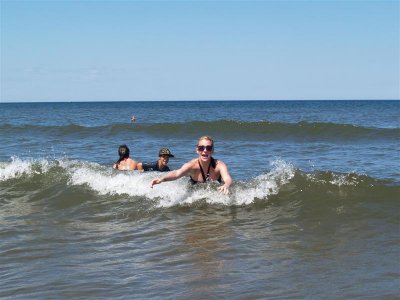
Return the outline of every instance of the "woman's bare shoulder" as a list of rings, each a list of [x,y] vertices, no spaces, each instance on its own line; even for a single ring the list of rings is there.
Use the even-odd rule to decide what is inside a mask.
[[[217,168],[218,167],[222,167],[226,166],[224,162],[218,159],[215,159],[216,167]]]
[[[183,166],[189,167],[191,169],[196,167],[197,165],[197,163],[198,159],[196,158],[194,159],[193,159],[184,164]]]
[[[189,163],[194,164],[196,164],[198,162],[198,158],[195,158],[191,160],[190,159]]]

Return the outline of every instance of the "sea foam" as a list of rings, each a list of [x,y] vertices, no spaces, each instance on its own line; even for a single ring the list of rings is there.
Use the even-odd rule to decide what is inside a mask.
[[[165,182],[161,184],[151,187],[151,180],[164,174],[156,172],[151,172],[141,173],[137,171],[123,172],[106,169],[96,169],[91,166],[85,165],[74,167],[69,170],[70,174],[70,185],[84,185],[102,195],[123,195],[144,197],[156,201],[159,207],[169,207],[177,205],[187,205],[192,204],[198,201],[205,201],[210,204],[235,205],[246,205],[251,203],[256,199],[264,199],[273,194],[277,194],[281,186],[286,183],[293,177],[295,172],[293,166],[283,161],[276,161],[272,163],[273,168],[266,174],[262,174],[247,182],[234,182],[231,187],[231,195],[225,195],[219,192],[217,188],[219,184],[213,183],[202,185],[193,186],[188,183],[188,178],[181,178],[175,181]]]
[[[50,168],[48,160],[42,159],[37,160],[31,159],[27,160],[23,160],[17,157],[11,157],[11,162],[0,162],[0,182],[12,179],[19,178],[22,176],[26,176],[30,177],[36,174],[40,174],[46,172]]]
[[[225,205],[249,205],[258,200],[266,201],[273,195],[279,194],[283,186],[290,182],[294,183],[295,189],[300,191],[316,184],[322,186],[335,186],[339,188],[349,186],[356,187],[360,185],[369,187],[378,183],[372,178],[355,173],[342,174],[329,171],[323,171],[311,173],[305,173],[295,168],[292,164],[282,160],[271,161],[271,167],[269,171],[243,181],[234,181],[230,189],[230,195],[224,195],[218,191],[219,183],[215,182],[204,184],[190,185],[187,176],[174,181],[166,182],[151,187],[151,181],[155,178],[165,175],[165,173],[154,172],[122,171],[113,170],[111,167],[92,162],[63,159],[57,160],[35,159],[21,159],[13,156],[9,162],[0,162],[0,184],[9,180],[17,180],[16,184],[21,180],[40,182],[47,188],[53,185],[77,186],[90,191],[95,194],[115,196],[119,198],[126,198],[130,201],[147,201],[156,207],[171,207],[179,205],[191,205],[197,203],[203,203]]]
[[[126,195],[133,198],[139,197],[151,200],[159,207],[170,207],[178,205],[190,205],[199,201],[204,201],[210,204],[233,205],[249,205],[257,199],[268,199],[269,195],[277,194],[281,186],[289,181],[294,175],[295,171],[292,165],[282,160],[278,160],[271,163],[272,169],[268,172],[246,181],[234,181],[230,190],[230,195],[224,195],[218,191],[219,184],[215,182],[193,186],[188,183],[188,178],[184,177],[174,181],[167,182],[151,187],[152,179],[165,175],[164,173],[131,171],[124,172],[111,169],[110,167],[91,162],[86,162],[63,159],[54,161],[49,161],[45,159],[25,160],[13,157],[11,162],[0,162],[0,182],[25,176],[30,177],[35,175],[47,176],[49,181],[54,181],[65,175],[66,185],[77,186],[82,186],[100,195]]]

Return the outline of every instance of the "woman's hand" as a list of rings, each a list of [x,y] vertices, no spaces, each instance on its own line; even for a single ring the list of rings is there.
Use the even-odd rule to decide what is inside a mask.
[[[219,192],[224,193],[222,194],[228,195],[230,194],[229,187],[224,184],[225,185],[223,185],[219,187],[218,188]]]
[[[163,182],[162,179],[158,178],[154,179],[151,181],[151,188],[153,188],[153,185],[159,184]]]

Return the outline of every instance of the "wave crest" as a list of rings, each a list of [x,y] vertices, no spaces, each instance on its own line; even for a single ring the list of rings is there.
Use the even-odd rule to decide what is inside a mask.
[[[149,134],[157,136],[175,136],[178,134],[182,136],[192,136],[200,131],[205,132],[225,138],[236,137],[241,134],[245,135],[247,139],[270,138],[276,139],[289,138],[307,138],[312,139],[335,140],[340,139],[344,140],[357,139],[396,139],[400,138],[400,128],[372,128],[357,126],[349,124],[326,123],[320,122],[307,122],[289,123],[262,121],[254,122],[243,122],[232,120],[217,120],[212,122],[198,121],[175,123],[135,124],[115,124],[108,126],[85,127],[85,126],[71,124],[63,126],[15,126],[7,124],[0,126],[0,131],[5,132],[11,135],[25,133],[39,134],[44,132],[59,137],[72,135],[81,137],[97,135],[101,133],[104,136],[114,136],[118,134],[134,133],[141,134]]]
[[[270,199],[293,199],[305,201],[309,198],[329,196],[339,198],[348,193],[368,196],[372,189],[377,190],[383,190],[385,194],[394,195],[399,192],[399,186],[377,180],[366,175],[353,173],[345,174],[336,173],[331,171],[323,171],[311,173],[305,173],[297,169],[291,164],[282,160],[273,161],[269,171],[247,180],[234,182],[231,188],[231,194],[227,196],[217,192],[218,183],[199,184],[194,186],[188,183],[188,179],[184,178],[174,181],[162,183],[151,188],[150,183],[152,179],[163,174],[156,172],[147,172],[143,173],[136,171],[126,172],[116,171],[107,166],[103,166],[96,163],[69,160],[49,161],[44,159],[38,160],[23,160],[14,157],[11,162],[0,163],[0,185],[12,188],[21,188],[21,185],[28,184],[38,190],[45,190],[50,186],[56,187],[67,194],[70,187],[77,189],[79,193],[92,194],[95,198],[99,196],[112,201],[116,198],[126,199],[134,203],[146,203],[146,207],[171,207],[179,205],[193,205],[198,202],[222,205],[248,205],[259,202],[268,203]]]

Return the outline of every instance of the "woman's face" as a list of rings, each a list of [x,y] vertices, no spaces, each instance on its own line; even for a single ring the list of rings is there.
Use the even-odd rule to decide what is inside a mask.
[[[200,159],[204,161],[206,161],[210,159],[213,152],[213,142],[207,139],[203,139],[198,141],[198,144],[196,148],[196,152],[198,153]]]

